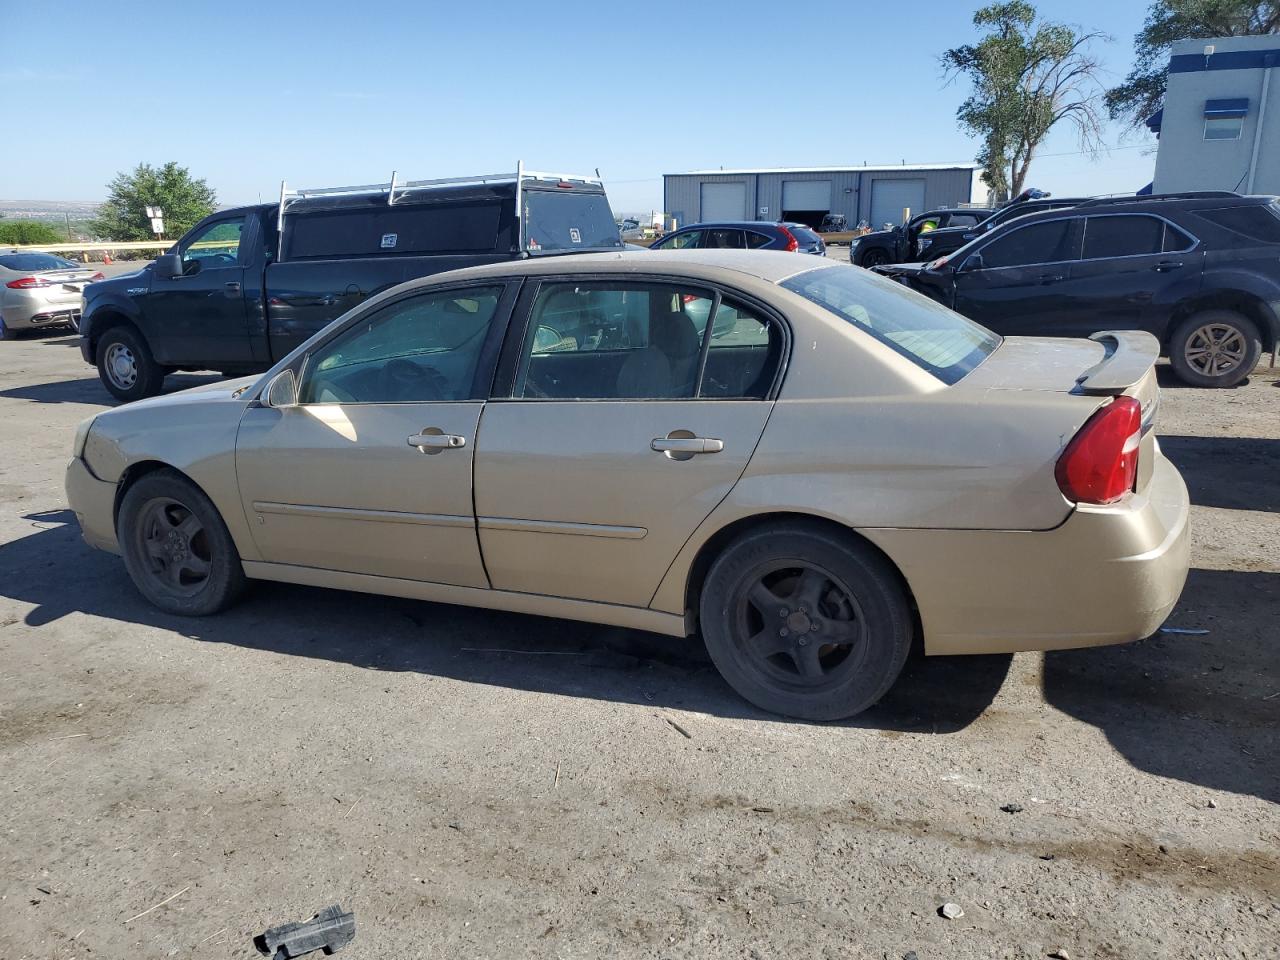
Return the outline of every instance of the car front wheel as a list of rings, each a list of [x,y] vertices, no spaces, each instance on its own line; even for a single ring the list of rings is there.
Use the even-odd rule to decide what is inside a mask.
[[[143,477],[128,489],[121,503],[117,521],[117,534],[126,568],[138,589],[153,605],[168,613],[191,616],[204,616],[218,612],[233,603],[245,586],[245,577],[238,551],[216,507],[197,486],[173,470],[160,470]]]
[[[863,711],[882,698],[900,674],[912,644],[912,619],[902,581],[885,559],[868,546],[816,523],[765,526],[749,532],[726,548],[709,570],[700,601],[700,624],[708,652],[727,682],[744,698],[765,710],[802,719],[824,721],[846,718]]]
[[[1171,339],[1169,352],[1171,365],[1180,379],[1192,386],[1214,388],[1236,386],[1252,372],[1258,361],[1261,350],[1260,336],[1254,322],[1234,311],[1214,309],[1200,312],[1186,319],[1177,329]]]

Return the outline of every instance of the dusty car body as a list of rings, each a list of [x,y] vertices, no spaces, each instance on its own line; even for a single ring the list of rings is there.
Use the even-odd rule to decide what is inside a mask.
[[[1140,332],[1082,340],[997,337],[921,296],[860,269],[775,252],[693,251],[568,257],[478,267],[403,284],[345,315],[260,378],[216,384],[120,407],[82,424],[67,473],[67,494],[89,545],[120,553],[143,594],[173,613],[210,613],[230,602],[245,576],[577,619],[686,636],[701,632],[718,666],[738,692],[769,710],[818,719],[848,716],[884,695],[916,640],[932,655],[1061,648],[1131,641],[1154,632],[1179,597],[1188,564],[1186,487],[1154,439],[1156,342]],[[449,329],[493,313],[471,375],[440,349],[373,361],[368,338],[386,344],[383,318],[430,302]],[[716,317],[732,310],[733,330]]]

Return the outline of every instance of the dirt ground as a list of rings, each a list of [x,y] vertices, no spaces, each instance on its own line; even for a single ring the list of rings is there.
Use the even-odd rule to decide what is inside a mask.
[[[1256,958],[1277,956],[1280,916],[1280,372],[1262,367],[1244,388],[1221,392],[1190,390],[1165,377],[1160,442],[1188,479],[1194,502],[1194,571],[1170,624],[1208,634],[1165,634],[1131,646],[1062,653],[916,661],[885,703],[854,722],[829,726],[784,721],[749,708],[724,685],[698,646],[596,626],[280,585],[259,585],[237,609],[212,620],[185,620],[158,614],[136,595],[118,559],[87,549],[66,506],[61,479],[76,422],[110,401],[68,336],[0,343],[0,958],[252,957],[251,936],[339,901],[358,918],[349,958],[643,957],[648,958],[1041,958]],[[964,909],[959,920],[938,915],[948,901]],[[173,389],[204,381],[171,377]]]

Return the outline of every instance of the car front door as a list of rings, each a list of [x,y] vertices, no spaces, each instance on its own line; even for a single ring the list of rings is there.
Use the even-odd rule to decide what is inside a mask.
[[[297,406],[281,408],[254,407],[247,410],[237,438],[236,465],[244,508],[263,561],[377,576],[476,587],[488,586],[477,543],[472,497],[472,470],[477,430],[517,283],[489,282],[415,292],[370,308],[319,344],[302,361]]]
[[[213,369],[253,362],[244,294],[246,265],[254,261],[253,252],[261,243],[257,219],[240,215],[212,221],[182,241],[178,251],[182,259],[182,273],[173,277],[161,277],[151,270],[151,288],[144,309],[151,332],[150,343],[158,361],[184,365],[206,363]]]
[[[953,307],[958,312],[1002,335],[1061,336],[1074,323],[1073,308],[1064,292],[1073,263],[1078,257],[1081,218],[1065,217],[1023,225],[1012,225],[995,233],[989,241],[974,248],[957,266]]]
[[[1089,215],[1085,222],[1081,260],[1072,266],[1071,278],[1062,291],[1072,306],[1072,320],[1063,333],[1082,337],[1104,329],[1147,329],[1163,339],[1168,323],[1168,305],[1198,291],[1203,255],[1194,250],[1198,242],[1182,230],[1159,217],[1143,214]],[[1172,287],[1182,292],[1170,297]]]
[[[547,280],[525,290],[523,334],[513,322],[494,399],[486,407],[476,448],[475,478],[477,523],[483,556],[494,588],[641,607],[647,606],[678,550],[742,475],[769,414],[786,336],[780,320],[758,307],[724,298],[702,283],[581,278]]]

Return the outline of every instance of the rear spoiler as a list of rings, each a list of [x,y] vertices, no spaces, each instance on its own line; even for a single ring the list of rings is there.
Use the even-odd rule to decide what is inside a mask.
[[[1077,377],[1076,393],[1100,395],[1119,395],[1145,376],[1157,360],[1160,349],[1159,341],[1150,333],[1143,331],[1102,331],[1092,335],[1089,339],[1101,343],[1106,352],[1102,360]]]

